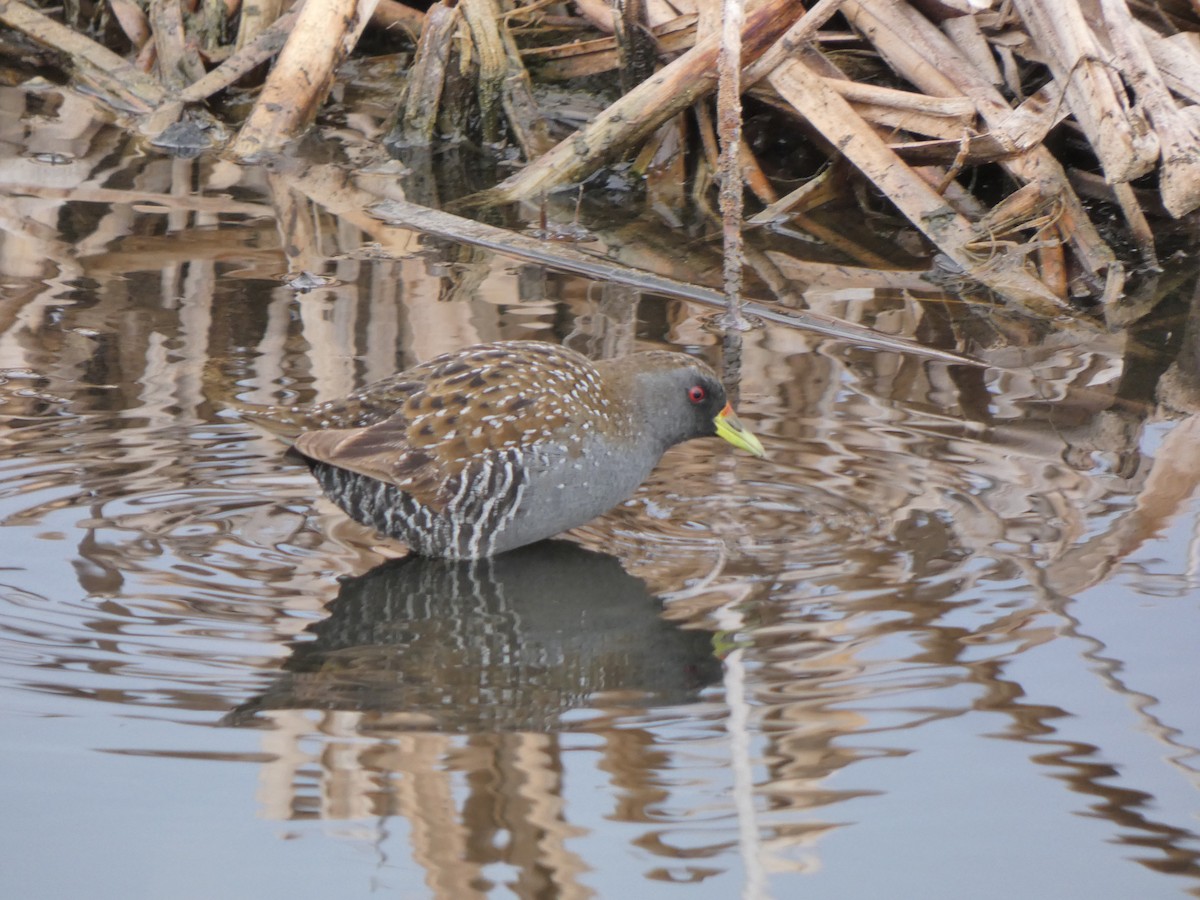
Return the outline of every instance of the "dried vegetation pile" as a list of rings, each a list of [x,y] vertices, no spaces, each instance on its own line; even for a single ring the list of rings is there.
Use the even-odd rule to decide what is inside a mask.
[[[1200,205],[1200,15],[1197,0],[909,0],[748,0],[742,36],[742,91],[759,125],[742,139],[740,160],[745,187],[754,200],[747,227],[788,223],[821,239],[855,263],[879,265],[880,249],[830,226],[819,212],[829,204],[899,212],[935,248],[942,270],[1038,313],[1102,309],[1113,318],[1130,262],[1148,271],[1157,265],[1156,221],[1184,219]],[[525,165],[487,193],[491,202],[534,200],[583,181],[606,165],[625,160],[645,182],[647,203],[667,216],[711,208],[718,156],[714,110],[722,0],[627,0],[614,6],[606,0],[444,0],[422,9],[388,0],[327,0],[291,5],[275,0],[242,6],[238,0],[112,0],[97,8],[70,4],[67,19],[14,0],[0,0],[0,22],[52,51],[79,79],[162,143],[185,123],[206,125],[206,135],[233,133],[223,151],[247,162],[275,152],[312,123],[350,52],[407,51],[388,132],[389,144],[404,148],[455,138],[518,146]],[[245,121],[219,122],[211,101],[270,64]],[[546,101],[553,84],[610,96],[583,122]],[[1085,200],[1119,212],[1122,228],[1101,233]],[[1112,246],[1115,233],[1131,249],[1120,261]]]

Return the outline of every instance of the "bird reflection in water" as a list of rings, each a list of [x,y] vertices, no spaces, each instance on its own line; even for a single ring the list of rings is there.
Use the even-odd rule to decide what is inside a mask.
[[[227,724],[252,724],[261,712],[272,708],[403,712],[414,729],[462,732],[556,730],[565,711],[601,704],[603,695],[618,693],[621,708],[694,703],[701,689],[721,677],[711,632],[683,629],[661,618],[662,605],[641,580],[629,575],[615,558],[562,541],[546,541],[487,560],[460,561],[410,557],[382,564],[364,575],[344,581],[325,618],[308,629],[314,639],[295,642],[281,677],[265,692],[228,715]]]

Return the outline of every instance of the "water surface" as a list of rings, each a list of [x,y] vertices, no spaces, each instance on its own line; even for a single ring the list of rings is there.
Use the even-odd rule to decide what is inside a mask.
[[[314,177],[147,156],[69,97],[47,101],[6,89],[0,179],[0,523],[0,892],[10,897],[727,897],[1138,898],[1200,894],[1196,648],[1200,643],[1197,535],[1200,422],[1195,416],[1192,275],[1187,272],[1142,327],[1118,334],[1060,329],[964,310],[953,296],[880,287],[898,274],[860,285],[817,265],[787,276],[811,308],[982,359],[986,366],[957,365],[770,324],[744,337],[739,410],[767,445],[766,461],[702,440],[672,450],[642,492],[610,514],[556,541],[475,566],[399,559],[403,550],[346,521],[275,441],[238,417],[246,404],[326,400],[411,363],[480,339],[535,338],[563,342],[595,357],[664,346],[727,361],[700,308],[579,279],[369,221]],[[609,234],[613,254],[671,254]],[[286,279],[306,270],[328,281],[301,292]]]

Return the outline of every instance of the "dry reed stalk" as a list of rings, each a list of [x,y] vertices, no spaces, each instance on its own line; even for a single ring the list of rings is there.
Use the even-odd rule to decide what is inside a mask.
[[[1012,0],[1058,83],[1064,85],[1067,104],[1100,160],[1108,181],[1114,183],[1131,181],[1153,170],[1159,152],[1158,141],[1139,110],[1129,105],[1120,75],[1114,68],[1114,61],[1090,26],[1077,0],[1057,0],[1053,4],[1041,0]]]
[[[402,30],[410,36],[414,41],[418,39],[424,25],[425,13],[399,2],[395,0],[380,0],[371,18],[372,25],[389,29],[397,28]]]
[[[927,166],[942,165],[951,167],[951,171],[944,171],[938,182],[941,186],[937,191],[943,194],[949,181],[957,177],[962,168],[1005,160],[1014,153],[988,134],[974,135],[965,129],[958,138],[950,138],[918,141],[888,142],[888,146],[902,161],[915,166],[922,165]],[[869,122],[878,123],[878,118],[870,116],[871,111],[855,106],[855,110]]]
[[[450,44],[459,21],[459,9],[440,1],[429,8],[405,88],[404,101],[392,134],[396,136],[396,143],[403,145],[424,146],[433,141],[450,52]]]
[[[185,103],[199,102],[230,86],[276,54],[284,46],[306,0],[300,0],[294,6],[256,34],[254,39],[243,45],[239,42],[238,49],[218,66],[181,91],[178,98]]]
[[[1180,33],[1165,38],[1139,21],[1137,28],[1138,33],[1146,45],[1156,68],[1164,78],[1171,91],[1194,104],[1200,104],[1200,35],[1193,33]]]
[[[1042,281],[1055,295],[1064,297],[1068,296],[1070,285],[1068,268],[1066,258],[1061,241],[1050,240],[1039,244],[1036,250],[1038,268]]]
[[[301,12],[294,28],[269,75],[258,99],[230,150],[233,156],[242,160],[250,160],[278,150],[312,120],[332,84],[335,68],[352,49],[375,7],[377,0],[325,0],[321,3],[308,3]]]
[[[593,27],[606,33],[613,33],[616,29],[614,21],[614,9],[616,5],[608,0],[574,0],[573,4]],[[695,12],[694,4],[679,2],[668,3],[664,0],[644,0],[648,23],[651,28],[661,25],[682,13],[691,14]]]
[[[717,112],[717,128],[720,150],[718,158],[719,188],[719,207],[722,219],[723,275],[726,310],[721,319],[722,326],[735,331],[744,330],[749,326],[740,311],[742,286],[743,248],[742,224],[744,194],[742,173],[739,158],[743,152],[741,90],[740,76],[742,67],[742,31],[745,26],[745,13],[742,0],[724,0],[717,65],[718,79]]]
[[[1054,218],[1055,201],[1041,192],[1036,185],[1028,184],[1010,194],[986,211],[975,224],[979,232],[997,240],[1013,235],[1040,224],[1051,224]]]
[[[109,0],[109,6],[122,29],[135,50],[139,50],[148,42],[151,35],[148,17],[143,9],[133,0]]]
[[[945,19],[941,24],[942,29],[977,70],[996,87],[1004,84],[1004,77],[992,53],[992,49],[979,24],[978,18],[974,15],[964,15]]]
[[[1104,23],[1118,59],[1123,63],[1122,72],[1155,131],[1161,151],[1159,182],[1164,207],[1173,217],[1180,217],[1200,206],[1200,131],[1180,110],[1158,70],[1127,6],[1117,0],[1099,0]]]
[[[897,131],[932,137],[940,141],[961,140],[966,133],[973,141],[972,128],[975,119],[974,115],[945,117],[887,106],[851,101],[851,106],[860,117],[876,126],[885,134],[893,134]],[[831,78],[827,85],[840,95],[837,85],[843,83]]]
[[[712,172],[716,173],[718,165],[719,148],[712,111],[708,103],[698,101],[692,108],[696,121],[701,141],[701,146],[704,157]]]
[[[203,76],[204,69],[194,46],[189,47],[186,37],[182,13],[179,0],[150,0],[150,20],[157,56],[157,63],[160,81],[172,90],[177,90]]]
[[[968,98],[960,96],[941,97],[836,78],[824,78],[830,88],[851,103],[871,104],[898,110],[916,112],[939,118],[950,119],[960,124],[973,120],[976,113],[975,104]]]
[[[611,34],[614,29],[612,5],[606,0],[575,0],[574,4],[585,18],[597,29]]]
[[[749,144],[742,138],[739,142],[738,169],[742,181],[760,203],[767,205],[774,203],[778,200],[778,193],[763,170]]]
[[[838,196],[838,192],[830,186],[830,167],[821,172],[747,220],[747,224],[756,225],[764,225],[787,218],[792,212],[801,213],[807,209],[814,208],[830,201]]]
[[[647,205],[674,227],[682,227],[683,219],[681,214],[685,204],[685,190],[687,179],[685,162],[686,126],[683,116],[679,115],[664,124],[646,144],[634,166],[634,171],[644,173],[646,190]]]
[[[818,0],[805,13],[795,20],[759,58],[749,62],[741,80],[746,87],[753,86],[784,61],[805,50],[808,44],[815,38],[818,31],[843,6],[843,0]]]
[[[1069,111],[1062,101],[1062,90],[1057,82],[1051,81],[1036,93],[1029,96],[1014,110],[996,126],[996,132],[1003,136],[1003,142],[1013,150],[1021,152],[1032,149],[1041,144],[1049,132],[1069,116]]]
[[[548,81],[558,81],[600,74],[617,69],[620,65],[620,54],[615,37],[607,37],[585,41],[578,41],[547,47],[526,48],[521,50],[522,59],[536,65],[539,78]],[[689,15],[679,17],[650,30],[660,51],[669,53],[686,50],[695,44],[697,16]]]
[[[257,2],[244,4],[241,11],[235,45],[235,52],[242,50],[256,40],[259,36],[263,32],[279,19],[283,12],[283,0],[257,0]]]

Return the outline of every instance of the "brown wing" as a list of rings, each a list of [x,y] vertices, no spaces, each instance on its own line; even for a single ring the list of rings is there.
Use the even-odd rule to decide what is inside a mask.
[[[588,430],[599,426],[607,405],[596,370],[586,359],[563,347],[535,342],[516,342],[483,346],[436,359],[403,373],[405,393],[389,391],[393,414],[385,420],[359,427],[338,427],[304,433],[295,441],[296,450],[311,458],[395,485],[423,504],[441,512],[457,491],[460,476],[488,459],[494,460],[544,444],[560,445],[567,454],[575,452]],[[359,403],[374,404],[375,385],[351,395]]]
[[[395,485],[424,505],[440,510],[443,504],[438,497],[447,476],[435,455],[410,445],[407,438],[410,423],[400,415],[377,424],[361,428],[320,430],[302,433],[295,441],[295,449],[309,458]]]

